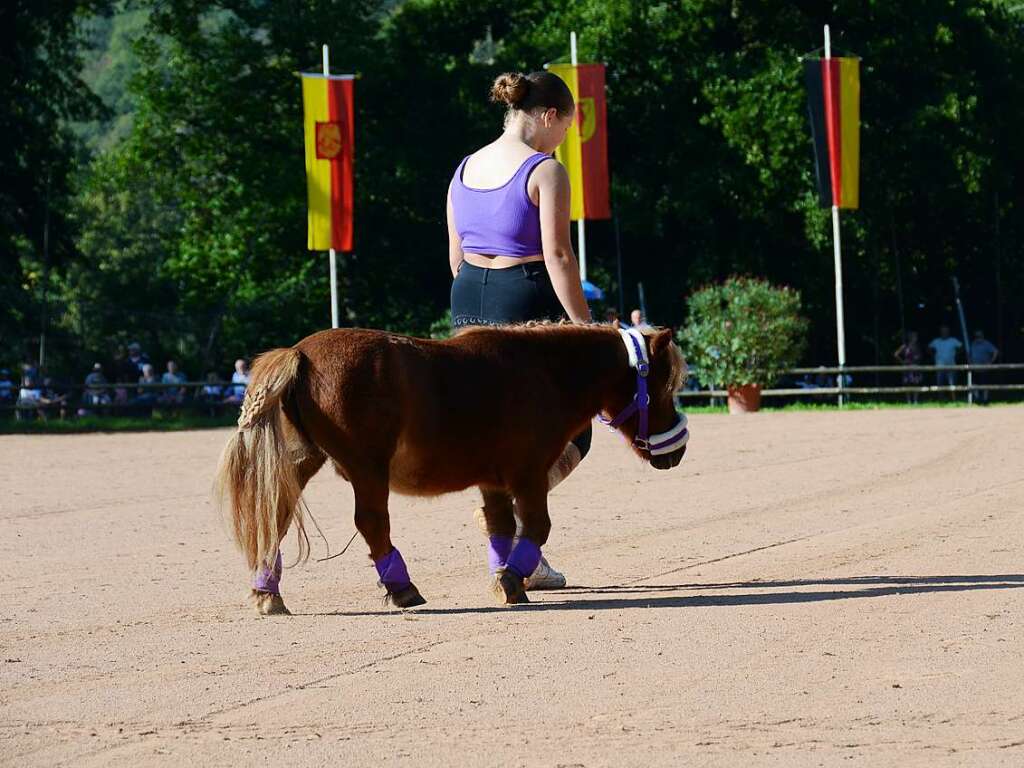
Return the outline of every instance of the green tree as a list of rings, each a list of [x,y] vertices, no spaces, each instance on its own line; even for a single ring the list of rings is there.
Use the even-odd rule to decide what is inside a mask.
[[[0,25],[7,36],[0,48],[0,134],[5,138],[0,148],[0,340],[7,357],[41,329],[44,283],[51,283],[51,269],[65,264],[74,254],[73,235],[67,216],[71,191],[70,180],[77,158],[78,146],[68,127],[68,121],[89,119],[100,112],[100,104],[80,79],[82,38],[81,25],[85,16],[103,10],[107,4],[99,0],[67,0],[43,3],[17,1],[5,3],[0,10]],[[48,241],[49,261],[44,261],[44,236]]]

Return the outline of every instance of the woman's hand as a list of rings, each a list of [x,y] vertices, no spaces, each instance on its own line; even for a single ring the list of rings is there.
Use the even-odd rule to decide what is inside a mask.
[[[571,188],[569,178],[564,166],[558,162],[541,162],[531,176],[537,183],[539,202],[542,245],[545,264],[555,292],[567,315],[574,323],[585,324],[591,321],[590,311],[583,293],[579,268],[572,246],[570,232],[570,210]]]

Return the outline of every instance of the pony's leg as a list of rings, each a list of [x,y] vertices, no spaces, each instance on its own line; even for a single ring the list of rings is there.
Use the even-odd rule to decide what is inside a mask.
[[[258,613],[262,615],[291,615],[280,594],[280,583],[282,567],[282,555],[278,550],[274,569],[260,569],[254,576],[252,584],[252,593]],[[306,444],[297,466],[298,478],[302,489],[321,467],[326,459],[325,454],[314,446]],[[279,517],[278,523],[280,527],[283,522]],[[282,531],[281,536],[285,535],[286,531]]]
[[[522,525],[522,531],[506,561],[505,566],[496,572],[493,589],[500,601],[506,604],[512,604],[529,602],[525,592],[524,579],[534,573],[541,559],[541,548],[547,541],[551,526],[547,505],[547,479],[545,470],[535,481],[515,489],[515,512]]]
[[[421,605],[426,602],[410,579],[406,565],[399,550],[393,546],[390,537],[390,522],[388,508],[388,484],[386,480],[361,478],[357,480],[354,475],[352,480],[355,497],[355,525],[367,543],[381,582],[387,592],[387,597],[396,607],[405,608]]]
[[[478,510],[482,525],[489,539],[488,556],[489,569],[492,575],[505,566],[512,549],[517,530],[512,497],[505,490],[481,488],[484,505]]]

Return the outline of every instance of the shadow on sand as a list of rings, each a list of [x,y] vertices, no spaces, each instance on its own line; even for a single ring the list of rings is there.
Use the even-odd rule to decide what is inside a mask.
[[[432,607],[428,606],[412,609],[410,613],[443,615],[480,614],[508,611],[613,610],[640,608],[720,607],[773,605],[934,593],[1024,588],[1024,574],[994,575],[901,576],[869,576],[815,580],[792,580],[646,585],[569,586],[565,589],[533,595],[534,602],[518,606]],[[382,616],[402,613],[397,609],[369,611],[348,611],[296,614],[306,616]],[[777,590],[746,592],[740,590]],[[720,590],[732,590],[721,595]],[[714,594],[694,594],[709,591]]]

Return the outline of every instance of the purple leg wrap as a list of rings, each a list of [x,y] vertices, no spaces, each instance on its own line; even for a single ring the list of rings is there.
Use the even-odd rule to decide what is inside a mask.
[[[275,594],[280,594],[279,587],[282,569],[282,556],[279,550],[277,554],[274,567],[272,570],[264,568],[259,569],[255,575],[253,581],[253,588],[259,591],[268,592]]]
[[[505,566],[513,547],[513,538],[508,536],[492,535],[489,538],[488,558],[490,573],[493,574],[500,568]]]
[[[541,556],[541,550],[534,542],[526,538],[520,538],[507,560],[506,567],[524,578],[529,577],[538,566]]]
[[[374,562],[381,581],[390,593],[396,592],[406,588],[411,584],[406,565],[399,550],[393,547],[390,553]]]

